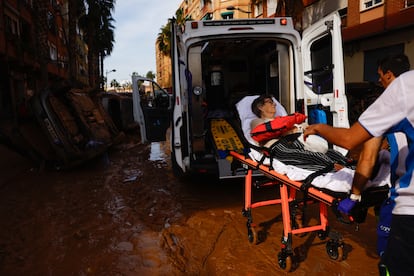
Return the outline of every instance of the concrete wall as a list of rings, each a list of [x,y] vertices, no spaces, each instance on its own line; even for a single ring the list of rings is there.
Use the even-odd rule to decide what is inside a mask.
[[[303,23],[303,28],[307,28],[310,25],[319,20],[325,16],[333,12],[347,7],[347,0],[320,0],[322,1],[315,2],[313,5],[306,8],[303,14],[302,25]]]
[[[364,71],[364,52],[367,51],[399,44],[404,44],[404,52],[410,60],[411,68],[414,69],[414,27],[409,28],[396,31],[379,36],[365,39],[349,43],[345,43],[344,50],[345,78],[346,82],[359,82],[363,81]]]

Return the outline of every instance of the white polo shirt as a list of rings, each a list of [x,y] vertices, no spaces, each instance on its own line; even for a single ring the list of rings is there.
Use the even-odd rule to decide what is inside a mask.
[[[391,197],[395,200],[396,204],[393,210],[393,214],[404,215],[414,215],[414,178],[413,178],[414,164],[414,69],[401,75],[393,81],[380,97],[361,115],[358,121],[371,135],[376,137],[385,135],[389,133],[403,132],[406,136],[406,141],[403,139],[398,139],[392,144],[394,153],[398,155],[394,157],[394,163],[390,165],[396,177],[396,181],[391,190]]]

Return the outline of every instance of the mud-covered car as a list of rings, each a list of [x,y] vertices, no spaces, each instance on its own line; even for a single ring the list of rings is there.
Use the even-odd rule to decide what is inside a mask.
[[[101,155],[112,145],[122,139],[123,133],[116,127],[111,118],[104,109],[98,97],[94,95],[93,91],[67,88],[47,89],[35,94],[28,100],[26,108],[27,112],[24,117],[18,115],[8,123],[2,122],[0,129],[1,142],[10,148],[33,160],[40,165],[52,168],[67,168],[75,166]]]

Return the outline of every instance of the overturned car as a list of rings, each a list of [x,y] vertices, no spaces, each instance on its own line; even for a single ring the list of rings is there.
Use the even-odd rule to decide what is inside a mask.
[[[16,118],[10,123],[1,122],[0,137],[2,143],[34,161],[40,165],[50,168],[61,169],[76,166],[101,155],[112,145],[120,140],[123,136],[104,109],[101,103],[92,91],[67,88],[47,89],[30,97],[23,112],[19,109]]]

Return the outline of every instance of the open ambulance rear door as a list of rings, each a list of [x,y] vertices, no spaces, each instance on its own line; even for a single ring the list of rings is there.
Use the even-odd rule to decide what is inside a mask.
[[[338,127],[349,127],[347,102],[345,92],[345,87],[343,61],[343,54],[341,32],[341,20],[338,13],[333,13],[312,25],[303,32],[301,49],[304,72],[304,97],[307,115],[309,124],[318,123],[326,123]],[[343,153],[345,153],[344,149],[336,148]]]
[[[132,96],[133,100],[133,109],[134,121],[138,123],[140,127],[141,142],[157,142],[166,140],[166,133],[167,129],[170,125],[171,101],[171,97],[168,92],[160,87],[154,80],[139,76],[132,75],[132,84],[133,92]]]
[[[172,74],[173,99],[172,108],[172,112],[171,133],[170,138],[172,167],[174,174],[178,176],[186,173],[187,169],[186,162],[189,163],[188,134],[188,125],[186,117],[186,110],[184,110],[186,105],[188,89],[185,72],[186,72],[186,67],[185,63],[187,54],[181,41],[178,37],[179,33],[181,35],[180,31],[178,30],[179,26],[175,24],[173,19],[171,26],[171,52]]]

